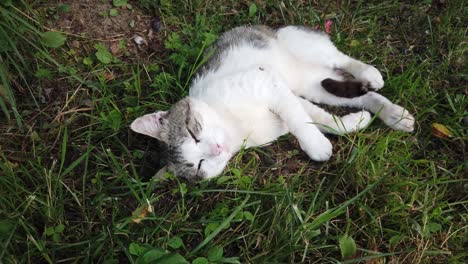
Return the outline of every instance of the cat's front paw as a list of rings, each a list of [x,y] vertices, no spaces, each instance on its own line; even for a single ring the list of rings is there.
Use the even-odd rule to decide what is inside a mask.
[[[333,148],[331,143],[323,134],[319,133],[315,135],[314,136],[314,137],[309,140],[303,141],[299,141],[301,147],[312,160],[317,161],[325,161],[329,160],[332,154],[332,148]]]
[[[381,89],[384,85],[384,81],[381,73],[375,67],[368,65],[368,67],[361,72],[357,78],[362,81],[367,82],[369,83],[370,87],[376,90],[377,90]]]
[[[408,132],[413,132],[414,128],[415,119],[407,110],[400,106],[395,104],[389,106],[385,106],[380,115],[381,118],[386,124],[394,129],[403,131]]]

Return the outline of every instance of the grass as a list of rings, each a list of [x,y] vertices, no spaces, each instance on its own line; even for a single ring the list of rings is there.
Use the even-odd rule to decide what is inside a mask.
[[[111,8],[119,11],[112,19],[132,21],[125,14],[138,14],[145,24],[155,16],[163,27],[153,41],[160,45],[150,51],[147,46],[137,50],[131,39],[133,32],[111,32],[108,39],[95,35],[85,26],[81,32],[62,26],[69,15],[82,16],[75,6],[54,1],[23,1],[0,4],[0,119],[0,263],[61,263],[65,262],[144,263],[298,263],[466,263],[467,195],[466,129],[467,125],[466,68],[466,7],[462,1],[420,1],[413,4],[395,1],[350,2],[278,1],[158,1],[108,1],[94,1],[106,8],[95,19],[107,18]],[[381,92],[416,115],[417,125],[415,132],[409,134],[391,130],[376,120],[364,131],[341,137],[330,136],[335,146],[333,158],[325,163],[313,163],[301,152],[293,137],[283,137],[269,147],[243,150],[230,163],[223,175],[213,180],[190,184],[166,174],[164,179],[151,178],[161,165],[161,152],[156,141],[133,134],[127,127],[140,114],[168,107],[188,93],[191,75],[202,62],[200,52],[225,30],[237,25],[259,23],[274,26],[289,24],[323,25],[327,18],[333,22],[331,37],[340,49],[353,56],[376,65],[385,74],[386,86]],[[44,32],[61,30],[66,41],[54,49],[43,37]],[[432,123],[440,123],[449,129],[454,136],[439,138],[432,131]],[[121,51],[113,53],[110,48],[116,37]],[[119,2],[129,2],[131,6],[117,6]]]

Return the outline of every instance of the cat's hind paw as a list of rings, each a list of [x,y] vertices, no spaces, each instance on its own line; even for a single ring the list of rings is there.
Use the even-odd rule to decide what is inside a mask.
[[[374,67],[369,65],[357,76],[357,79],[362,80],[360,81],[368,82],[370,87],[376,90],[377,90],[381,89],[384,85],[384,81],[381,73]]]
[[[364,128],[369,124],[372,118],[371,117],[370,113],[364,110],[359,112],[353,113],[351,113],[342,117],[342,122],[345,126],[344,131],[342,131],[343,134],[363,129]],[[342,125],[338,124],[337,124],[341,129]]]
[[[390,105],[392,106],[385,106],[380,115],[381,118],[386,124],[394,129],[403,131],[408,132],[413,132],[414,128],[415,119],[407,110],[400,106],[395,104]]]

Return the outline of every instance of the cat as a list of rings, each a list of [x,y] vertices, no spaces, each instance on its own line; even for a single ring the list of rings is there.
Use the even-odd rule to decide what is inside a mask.
[[[374,91],[384,87],[382,74],[374,67],[347,56],[338,50],[326,34],[303,26],[286,26],[275,30],[266,26],[241,26],[225,32],[205,54],[210,55],[205,64],[201,66],[192,82],[188,96],[179,101],[168,110],[147,114],[134,120],[130,126],[133,131],[155,138],[166,143],[168,147],[167,169],[179,177],[190,179],[207,179],[221,174],[232,156],[242,148],[266,145],[288,132],[296,137],[302,149],[313,161],[327,161],[332,154],[332,145],[323,133],[343,135],[366,127],[371,120],[370,112],[375,114],[389,126],[395,129],[409,132],[413,131],[415,119],[407,110]],[[360,108],[360,112],[338,117],[329,113],[313,103]],[[346,80],[343,71],[354,76],[355,80]]]

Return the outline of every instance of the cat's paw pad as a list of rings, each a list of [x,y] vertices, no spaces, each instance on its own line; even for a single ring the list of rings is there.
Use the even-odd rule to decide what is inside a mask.
[[[308,140],[308,142],[302,142],[300,141],[301,148],[305,151],[310,158],[315,161],[325,161],[329,160],[332,154],[332,151],[333,147],[330,141],[322,134],[319,135],[313,138],[313,140]]]
[[[384,85],[384,81],[381,73],[374,67],[369,65],[369,66],[360,73],[357,77],[358,79],[369,83],[370,87],[376,90],[377,90],[381,89]]]
[[[371,120],[371,116],[369,112],[364,110],[363,111],[352,113],[342,117],[342,121],[345,126],[345,131],[348,132],[359,130],[365,127],[369,124]]]
[[[407,110],[400,106],[395,104],[390,105],[392,106],[386,106],[383,110],[381,117],[386,124],[394,129],[403,131],[408,132],[413,132],[414,128],[415,119]]]

